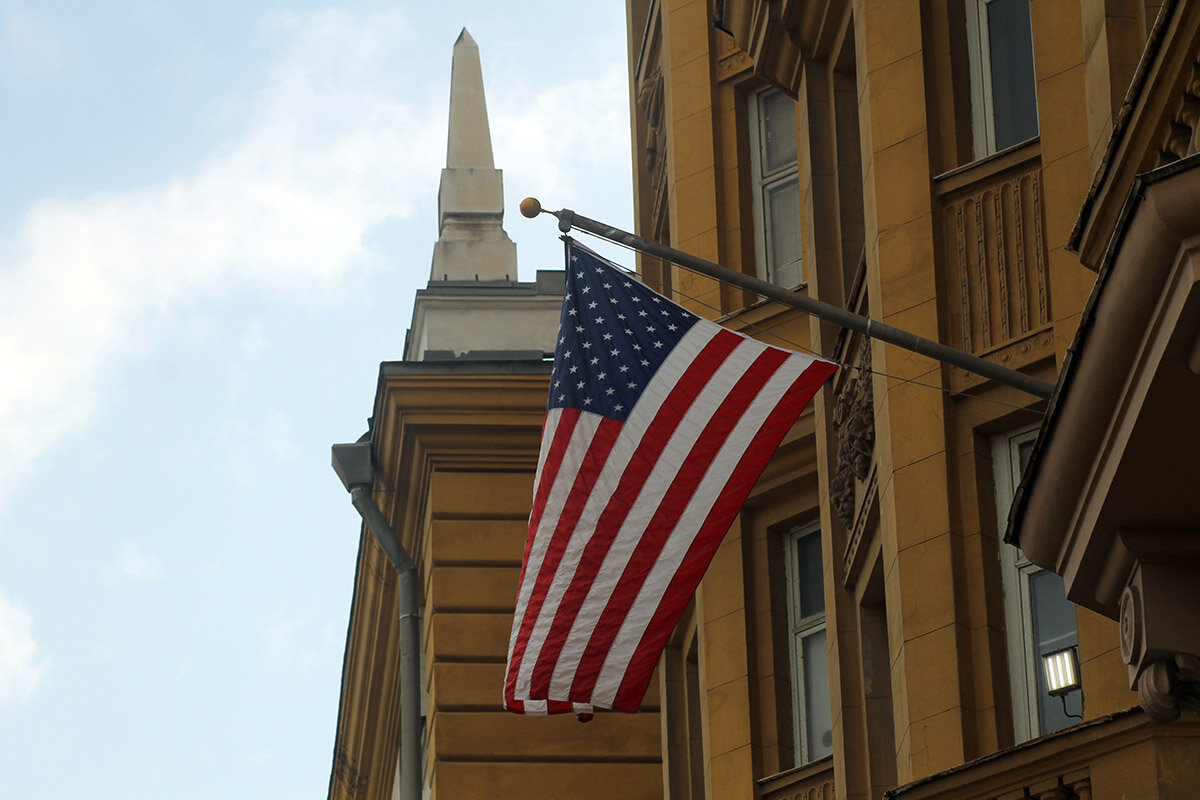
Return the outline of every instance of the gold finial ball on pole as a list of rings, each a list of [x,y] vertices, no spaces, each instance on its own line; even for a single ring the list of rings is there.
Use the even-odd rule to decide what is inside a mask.
[[[520,211],[524,217],[532,219],[538,216],[543,210],[539,201],[535,198],[531,197],[527,197],[520,202]]]

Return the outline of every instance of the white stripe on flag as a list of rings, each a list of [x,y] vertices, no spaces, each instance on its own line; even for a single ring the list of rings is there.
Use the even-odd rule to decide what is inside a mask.
[[[795,357],[787,360],[770,379],[731,432],[692,498],[639,592],[610,649],[592,695],[593,705],[604,708],[611,707],[623,680],[629,663],[662,599],[664,593],[728,479],[766,418],[798,376],[813,362],[811,358]]]
[[[602,418],[591,414],[581,414],[572,432],[571,442],[563,453],[561,465],[553,476],[553,480],[540,521],[538,532],[532,543],[523,571],[524,578],[519,587],[515,611],[513,629],[510,636],[508,659],[510,663],[521,626],[520,622],[525,616],[531,594],[550,542],[553,530],[579,469]],[[543,445],[538,470],[539,478],[549,447],[546,443],[554,439],[563,414],[563,409],[555,408],[548,411],[543,433]],[[540,483],[535,481],[534,488],[535,494]]]
[[[754,340],[744,339],[725,360],[696,397],[679,423],[649,476],[645,480],[598,572],[595,580],[575,619],[554,670],[549,696],[554,699],[566,699],[590,637],[633,553],[671,486],[673,475],[678,472],[714,414],[718,410],[738,381],[768,346]]]
[[[545,597],[537,611],[536,621],[530,633],[517,676],[514,698],[523,699],[529,696],[533,671],[563,596],[572,582],[581,556],[601,513],[609,501],[624,471],[661,405],[688,367],[713,337],[725,330],[718,326],[696,324],[685,334],[653,377],[623,427],[595,484],[569,540]],[[562,509],[559,502],[553,514],[548,506],[538,533],[539,539],[550,540]],[[526,605],[538,573],[531,566],[526,569],[521,594],[526,597]],[[523,605],[518,608],[517,620],[523,619],[527,613]],[[560,473],[569,475],[572,481],[578,469],[568,472],[564,466]],[[580,421],[594,415],[583,413]]]
[[[540,483],[545,465],[558,425],[561,420],[562,408],[554,408],[548,410],[544,421],[538,461],[533,484],[535,496]]]

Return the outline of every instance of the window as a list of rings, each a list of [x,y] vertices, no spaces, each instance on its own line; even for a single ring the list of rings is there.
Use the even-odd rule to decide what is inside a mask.
[[[965,0],[971,84],[972,124],[975,154],[978,159],[1038,136],[1038,123],[1029,0]]]
[[[694,596],[689,602],[664,651],[661,669],[664,721],[663,760],[666,795],[671,800],[703,800],[706,796],[702,686],[699,661],[699,635]]]
[[[792,682],[794,732],[798,764],[809,763],[832,753],[832,726],[825,616],[825,603],[820,530],[814,525],[791,532],[785,541]]]
[[[694,800],[702,800],[706,797],[701,694],[701,686],[698,661],[698,637],[693,634],[685,661],[685,676],[688,743],[688,765],[690,797]]]
[[[1004,593],[1010,680],[1012,686],[1014,726],[1017,741],[1023,741],[1058,730],[1078,720],[1082,712],[1082,691],[1074,691],[1062,699],[1048,695],[1042,665],[1042,655],[1078,645],[1074,606],[1066,597],[1062,578],[1029,562],[1017,548],[1001,544],[1001,561]],[[1037,432],[1036,428],[1003,435],[994,440],[993,454],[996,483],[996,501],[1000,530],[1005,528],[1013,493],[1032,450]]]
[[[761,277],[778,285],[791,287],[802,283],[802,243],[800,231],[800,199],[797,156],[796,103],[791,97],[775,89],[768,89],[751,95],[750,109],[751,147],[757,258]]]

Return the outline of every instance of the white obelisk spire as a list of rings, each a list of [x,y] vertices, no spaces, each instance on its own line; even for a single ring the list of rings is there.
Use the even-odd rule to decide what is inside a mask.
[[[471,281],[517,280],[516,248],[503,229],[503,199],[502,172],[494,167],[479,51],[475,42],[464,27],[454,46],[453,51],[446,168],[442,172],[439,196],[439,238],[434,248],[430,281]]]

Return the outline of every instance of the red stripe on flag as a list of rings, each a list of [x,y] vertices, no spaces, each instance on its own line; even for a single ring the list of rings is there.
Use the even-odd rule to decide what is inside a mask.
[[[763,351],[737,382],[708,422],[661,501],[652,519],[641,536],[596,625],[578,666],[570,692],[570,698],[591,697],[606,655],[639,593],[647,577],[716,456],[744,413],[778,369],[789,357],[788,353],[772,348]]]
[[[676,428],[693,401],[724,360],[744,341],[743,337],[725,330],[718,331],[688,366],[660,406],[653,421],[647,428],[607,505],[597,521],[594,532],[585,547],[573,577],[555,613],[553,623],[538,654],[530,686],[530,697],[546,698],[554,667],[580,608],[596,577],[606,555],[628,513]]]
[[[528,608],[528,603],[521,604],[521,589],[524,585],[526,571],[530,563],[530,555],[537,537],[537,531],[550,492],[555,482],[563,458],[580,416],[578,409],[564,409],[557,410],[557,418],[552,441],[544,459],[538,466],[538,484],[535,491],[524,550],[516,600],[516,613],[521,613]],[[523,702],[512,699],[507,689],[507,679],[506,675],[505,708],[516,713],[525,713]],[[554,413],[548,410],[543,428],[543,437]]]
[[[756,434],[675,574],[629,664],[612,706],[614,710],[633,713],[638,710],[661,652],[735,516],[739,511],[765,465],[801,411],[836,368],[835,364],[817,360],[799,376]]]
[[[520,633],[515,641],[505,685],[505,697],[508,702],[515,696],[515,685],[530,634],[540,613],[546,593],[552,581],[580,514],[592,489],[594,475],[602,468],[622,428],[621,422],[605,418],[599,424],[575,478],[546,551],[521,623]],[[531,526],[531,537],[536,529]]]
[[[522,563],[522,570],[518,587],[524,583],[525,571],[540,522],[545,509],[547,498],[558,474],[562,459],[581,414],[578,409],[562,408],[552,443],[544,463],[540,465],[540,480],[534,495]]]

